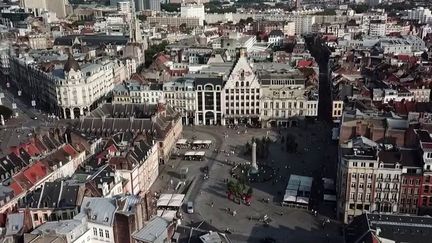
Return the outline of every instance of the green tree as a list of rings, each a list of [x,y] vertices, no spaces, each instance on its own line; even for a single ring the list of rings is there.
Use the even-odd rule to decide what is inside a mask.
[[[336,15],[336,11],[333,9],[324,9],[324,11],[315,13],[315,15]]]
[[[236,188],[235,184],[236,184],[234,181],[230,180],[229,182],[228,180],[227,186],[227,190],[231,193],[235,193]]]
[[[249,196],[252,196],[253,192],[253,191],[252,187],[249,187],[246,194]]]
[[[147,68],[153,63],[153,59],[155,55],[161,52],[163,52],[168,44],[168,42],[166,41],[164,41],[159,44],[153,45],[148,48],[145,53],[145,67]]]
[[[8,119],[12,116],[13,112],[12,110],[5,106],[1,105],[0,106],[0,114],[4,116],[3,117],[4,119]]]
[[[178,12],[180,10],[181,4],[179,3],[163,3],[165,4],[161,4],[161,9],[167,12]]]
[[[368,11],[369,7],[368,5],[364,4],[358,4],[360,5],[355,5],[349,6],[357,13],[364,13]]]

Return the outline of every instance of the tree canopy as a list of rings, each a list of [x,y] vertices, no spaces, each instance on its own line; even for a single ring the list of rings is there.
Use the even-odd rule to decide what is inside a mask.
[[[161,52],[163,52],[168,44],[168,42],[166,41],[162,41],[160,44],[152,45],[145,51],[145,67],[147,68],[153,63],[153,59],[155,55]]]
[[[167,12],[176,12],[180,11],[181,4],[179,3],[162,3],[161,6],[161,10],[163,10]]]

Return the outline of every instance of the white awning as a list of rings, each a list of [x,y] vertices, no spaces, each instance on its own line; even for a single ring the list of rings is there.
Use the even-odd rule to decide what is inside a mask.
[[[185,196],[184,194],[161,194],[157,202],[157,207],[181,207],[182,204]]]
[[[176,144],[179,145],[186,145],[187,143],[187,139],[179,139]]]
[[[194,154],[197,156],[204,156],[205,154],[205,152],[203,151],[199,151]]]
[[[195,151],[189,151],[185,153],[185,156],[194,156],[195,155]]]

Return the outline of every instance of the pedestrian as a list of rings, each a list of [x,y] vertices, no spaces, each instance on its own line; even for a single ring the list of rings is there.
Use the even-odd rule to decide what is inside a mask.
[[[213,209],[214,205],[214,202],[211,202],[211,206]]]

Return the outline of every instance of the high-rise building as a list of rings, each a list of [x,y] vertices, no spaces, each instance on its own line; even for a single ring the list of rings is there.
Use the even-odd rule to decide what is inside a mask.
[[[205,16],[205,12],[204,5],[200,3],[196,4],[182,4],[181,9],[181,17],[190,18],[198,18],[201,26],[202,25],[204,24]]]
[[[40,16],[43,11],[55,12],[58,18],[62,18],[66,17],[67,13],[66,12],[66,6],[69,2],[66,0],[24,0],[20,1],[20,6],[24,8],[24,9],[33,13],[37,16]]]
[[[295,0],[296,8],[297,10],[301,9],[301,6],[302,0]]]
[[[143,3],[147,0],[133,0],[135,4],[136,11],[141,11],[145,10],[145,4]]]
[[[149,10],[157,11],[161,11],[161,5],[160,0],[144,0],[144,9]]]
[[[130,11],[130,2],[128,1],[121,1],[117,2],[117,10],[121,13],[129,13]]]

